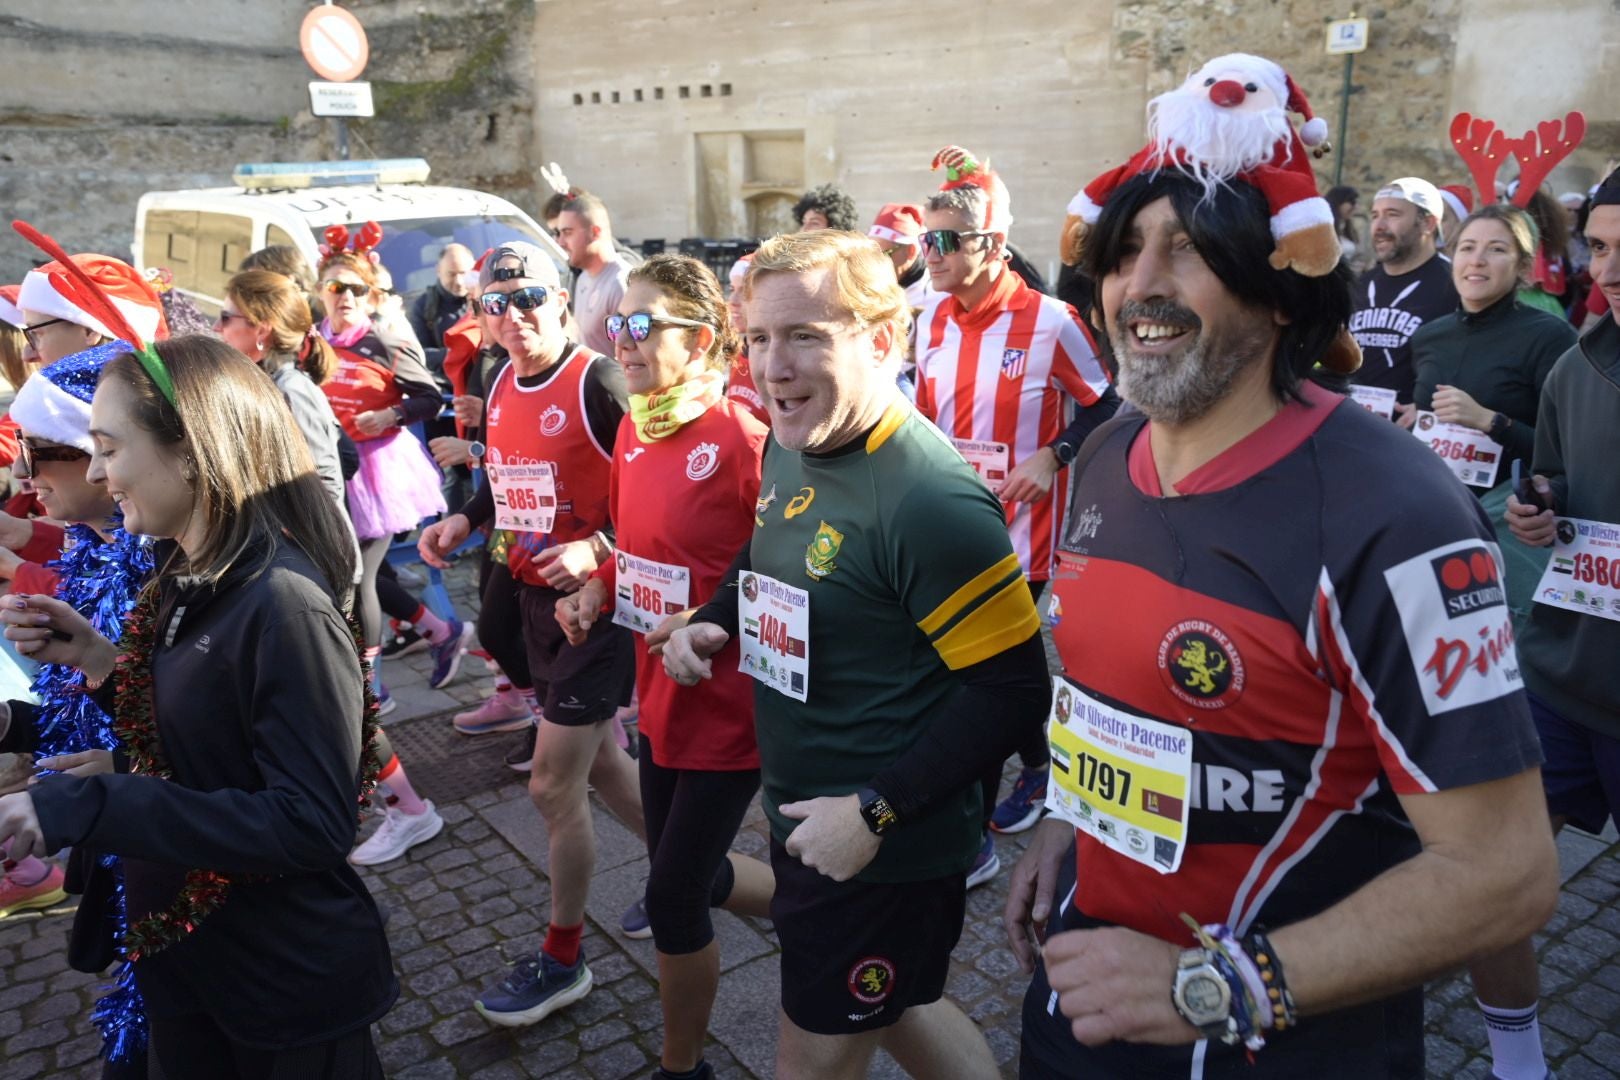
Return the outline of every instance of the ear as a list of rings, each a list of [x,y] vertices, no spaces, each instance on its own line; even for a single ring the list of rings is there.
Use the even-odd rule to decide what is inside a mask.
[[[897,331],[894,323],[886,321],[875,328],[873,340],[874,349],[877,355],[877,361],[880,365],[888,360],[897,343]]]
[[[706,356],[712,347],[716,339],[716,331],[711,327],[705,325],[696,328],[696,336],[692,352],[694,360],[701,356]]]

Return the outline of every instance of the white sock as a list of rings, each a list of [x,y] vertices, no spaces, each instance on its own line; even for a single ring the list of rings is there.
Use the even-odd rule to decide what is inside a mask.
[[[1516,1009],[1489,1006],[1475,998],[1486,1024],[1493,1063],[1493,1076],[1499,1080],[1545,1080],[1548,1071],[1540,1036],[1537,1005]]]

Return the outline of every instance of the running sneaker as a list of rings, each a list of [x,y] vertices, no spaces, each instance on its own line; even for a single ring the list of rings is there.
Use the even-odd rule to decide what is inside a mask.
[[[715,1080],[715,1073],[711,1064],[706,1061],[700,1061],[693,1071],[678,1074],[669,1072],[661,1065],[650,1075],[649,1080]]]
[[[966,879],[966,889],[972,889],[993,880],[1000,870],[1000,861],[995,849],[993,835],[987,832],[980,850],[971,867]]]
[[[465,650],[475,631],[473,623],[464,623],[452,617],[448,624],[450,631],[442,642],[429,646],[435,663],[429,680],[430,686],[435,689],[440,689],[449,684],[456,676]]]
[[[353,865],[370,866],[390,862],[404,855],[411,847],[430,840],[442,831],[445,823],[430,800],[425,800],[426,809],[422,814],[408,815],[395,806],[388,807],[384,821],[373,834],[350,853],[349,860]]]
[[[431,647],[431,642],[412,627],[407,626],[395,631],[389,640],[382,645],[381,656],[385,659],[396,658],[422,651]]]
[[[990,829],[1002,834],[1014,834],[1031,828],[1043,815],[1049,772],[1049,766],[1038,768],[1025,767],[1021,769],[1010,794],[996,806],[991,817]]]
[[[378,693],[377,697],[378,703],[378,717],[387,716],[397,708],[397,702],[384,686]]]
[[[475,999],[474,1008],[488,1021],[499,1026],[515,1027],[535,1024],[556,1011],[585,997],[591,989],[593,978],[582,951],[574,966],[566,966],[542,951],[520,959],[502,981]]]
[[[480,703],[476,708],[456,714],[452,722],[457,734],[473,736],[500,732],[515,731],[534,724],[530,708],[518,691],[513,688],[502,691],[498,691]]]
[[[650,923],[645,907],[645,897],[639,898],[626,909],[621,917],[621,931],[625,937],[637,940],[649,939],[652,935]]]
[[[507,766],[516,772],[527,773],[532,772],[532,765],[537,739],[538,727],[530,720],[526,734],[513,746],[504,759]]]
[[[0,919],[22,911],[48,908],[65,901],[64,872],[60,867],[52,865],[45,876],[32,885],[20,885],[8,874],[0,878]]]

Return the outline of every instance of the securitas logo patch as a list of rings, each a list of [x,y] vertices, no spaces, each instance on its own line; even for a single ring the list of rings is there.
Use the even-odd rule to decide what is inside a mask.
[[[1505,606],[1505,594],[1495,561],[1483,545],[1434,558],[1431,564],[1447,615],[1452,619],[1489,608]]]

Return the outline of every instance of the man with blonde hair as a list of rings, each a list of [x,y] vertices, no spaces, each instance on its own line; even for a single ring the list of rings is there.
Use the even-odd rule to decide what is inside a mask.
[[[1048,697],[1039,621],[996,500],[944,438],[901,395],[894,381],[909,319],[891,261],[868,238],[830,230],[776,237],[758,249],[743,287],[750,361],[771,417],[774,450],[767,450],[753,536],[724,588],[665,645],[665,670],[686,685],[712,674],[710,657],[739,632],[743,669],[755,677],[756,718],[776,889],[771,912],[782,946],[782,1015],[776,1075],[784,1079],[861,1077],[880,1044],[916,1077],[983,1077],[996,1069],[979,1029],[941,995],[965,907],[965,874],[979,846],[981,799],[977,779],[1040,723]]]

